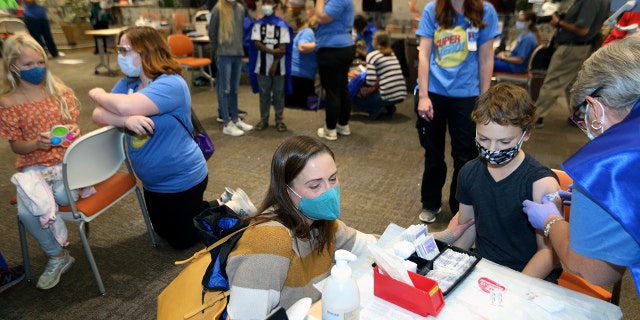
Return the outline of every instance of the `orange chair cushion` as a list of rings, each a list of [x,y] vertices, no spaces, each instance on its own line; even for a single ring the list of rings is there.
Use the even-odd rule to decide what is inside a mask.
[[[609,302],[611,301],[612,294],[608,291],[601,287],[590,283],[584,279],[574,274],[564,271],[558,280],[558,285],[590,296],[599,299]]]
[[[117,173],[108,179],[94,186],[97,192],[88,198],[80,199],[75,203],[78,211],[83,213],[87,216],[91,216],[98,212],[105,207],[117,199],[136,185],[136,179],[134,175],[126,173]],[[59,206],[59,212],[71,212],[71,206]],[[10,201],[11,205],[17,205],[17,199],[14,195]]]
[[[190,67],[202,67],[207,66],[211,64],[211,60],[207,58],[199,58],[188,57],[184,58],[177,58],[176,60],[182,65],[186,65]]]

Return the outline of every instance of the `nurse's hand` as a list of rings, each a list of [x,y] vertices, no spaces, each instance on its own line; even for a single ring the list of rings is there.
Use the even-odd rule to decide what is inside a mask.
[[[558,209],[557,205],[552,201],[543,198],[542,203],[537,203],[526,199],[523,203],[523,212],[528,215],[528,219],[531,224],[535,229],[540,230],[544,230],[545,226],[545,223],[549,216],[554,215],[562,216]]]

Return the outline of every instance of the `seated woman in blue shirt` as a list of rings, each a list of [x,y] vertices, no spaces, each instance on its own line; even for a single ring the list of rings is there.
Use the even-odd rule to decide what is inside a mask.
[[[536,14],[530,10],[525,12],[520,12],[516,24],[516,28],[521,32],[516,38],[516,43],[510,53],[503,51],[495,55],[494,60],[494,72],[519,73],[525,73],[527,70],[529,58],[534,50],[541,41],[541,39],[539,31],[535,25],[536,21]]]

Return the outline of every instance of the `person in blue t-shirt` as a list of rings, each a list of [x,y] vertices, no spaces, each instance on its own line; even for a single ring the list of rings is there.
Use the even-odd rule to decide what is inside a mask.
[[[133,169],[143,185],[145,203],[155,231],[159,236],[167,240],[171,246],[177,249],[189,248],[200,240],[193,224],[193,217],[210,206],[202,198],[208,182],[208,171],[205,158],[190,133],[194,129],[191,120],[191,100],[189,88],[183,77],[181,67],[172,56],[160,33],[151,27],[131,27],[119,35],[118,62],[121,70],[126,76],[117,83],[109,94],[102,87],[89,90],[89,98],[98,104],[93,113],[93,122],[102,125],[114,125],[127,129],[126,142],[127,150]]]
[[[541,204],[531,201],[523,201],[523,210],[534,228],[544,231],[545,236],[549,238],[563,265],[592,284],[607,285],[620,281],[627,267],[634,281],[637,294],[640,298],[640,195],[637,191],[640,178],[640,142],[638,138],[640,123],[640,55],[640,36],[631,36],[612,42],[596,51],[583,63],[571,90],[571,105],[575,106],[571,118],[588,137],[590,141],[561,165],[574,183],[565,199],[570,202],[570,221],[551,203],[544,199]]]
[[[496,11],[492,5],[481,0],[443,0],[428,3],[424,8],[416,34],[419,38],[418,84],[415,96],[415,110],[418,117],[416,125],[421,146],[425,149],[425,160],[421,188],[422,211],[419,217],[421,221],[428,223],[434,222],[437,214],[441,211],[442,191],[447,176],[447,166],[445,160],[445,135],[448,127],[451,140],[453,163],[454,167],[449,197],[450,212],[456,214],[459,204],[455,197],[456,183],[459,170],[468,161],[477,157],[478,152],[475,146],[475,125],[470,117],[477,97],[489,88],[493,71],[493,39],[500,35]]]
[[[516,24],[516,28],[521,32],[516,38],[516,43],[510,53],[503,51],[499,52],[494,58],[494,72],[521,73],[527,72],[528,64],[531,55],[540,42],[541,39],[539,31],[535,25],[537,17],[533,11],[529,11],[525,12],[520,12]]]
[[[293,46],[291,71],[293,91],[285,96],[285,105],[303,108],[309,106],[308,101],[308,97],[315,97],[315,78],[317,70],[317,59],[315,51],[316,46],[315,41],[315,31],[317,27],[317,22],[315,16],[312,16],[301,28],[298,32],[293,41]]]
[[[351,134],[348,124],[351,112],[351,98],[348,88],[348,74],[350,66],[355,56],[355,45],[352,35],[354,16],[354,8],[352,0],[316,0],[315,9],[318,26],[316,33],[317,58],[321,84],[325,92],[325,104],[326,111],[324,127],[317,129],[317,136],[329,140],[337,140],[338,134],[347,136]]]
[[[373,43],[374,34],[378,29],[372,24],[367,22],[365,16],[359,14],[354,17],[354,25],[353,27],[355,36],[356,48],[357,57],[363,60],[366,58],[367,54],[375,50]]]

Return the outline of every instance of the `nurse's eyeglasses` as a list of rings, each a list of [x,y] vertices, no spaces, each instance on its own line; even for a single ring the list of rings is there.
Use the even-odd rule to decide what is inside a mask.
[[[579,128],[586,133],[586,125],[585,121],[586,113],[588,109],[588,103],[586,97],[581,103],[574,107],[573,112],[570,117],[571,121]],[[602,97],[598,94],[604,87],[597,87],[589,96],[593,98],[598,97]]]

